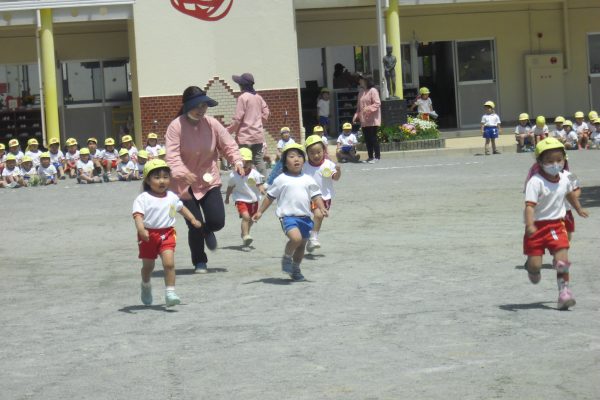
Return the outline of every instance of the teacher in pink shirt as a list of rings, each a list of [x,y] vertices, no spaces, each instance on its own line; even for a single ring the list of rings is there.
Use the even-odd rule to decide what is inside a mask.
[[[380,157],[380,148],[377,136],[377,132],[381,124],[381,105],[379,93],[374,84],[373,78],[369,75],[359,75],[359,91],[357,105],[357,109],[352,121],[360,123],[364,135],[367,148],[368,156],[367,163],[373,163],[379,161]]]
[[[192,86],[185,89],[182,98],[183,105],[177,117],[169,124],[166,134],[166,161],[171,169],[170,189],[178,195],[197,220],[202,221],[202,228],[196,228],[188,223],[188,241],[195,272],[207,273],[207,258],[205,246],[212,250],[216,250],[217,244],[214,232],[223,228],[225,223],[225,211],[222,196],[220,191],[221,185],[220,173],[217,162],[219,152],[231,163],[240,175],[244,175],[243,165],[238,146],[231,136],[218,120],[206,115],[207,108],[217,106],[217,102],[206,95],[199,87]]]
[[[269,108],[264,100],[254,89],[254,78],[252,74],[244,72],[241,76],[233,75],[232,78],[240,87],[241,93],[237,100],[236,110],[231,124],[227,129],[230,133],[236,135],[236,140],[240,147],[248,148],[252,151],[253,157],[253,162],[257,169],[262,175],[266,176],[266,169],[263,157],[264,157],[263,145],[265,141],[263,129],[263,125],[267,120],[269,116]]]

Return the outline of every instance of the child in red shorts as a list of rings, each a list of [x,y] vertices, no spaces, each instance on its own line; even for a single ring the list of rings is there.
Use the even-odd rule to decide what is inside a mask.
[[[104,170],[103,177],[104,182],[116,181],[118,178],[112,174],[116,170],[119,158],[118,152],[115,148],[115,140],[109,137],[104,140],[105,148],[102,153],[101,164]]]
[[[524,252],[528,257],[525,265],[531,282],[537,284],[541,278],[542,257],[547,249],[554,256],[553,265],[557,272],[557,281],[559,293],[557,307],[561,310],[565,310],[575,305],[575,299],[569,287],[569,269],[571,264],[568,260],[569,241],[565,227],[564,220],[566,214],[565,197],[581,217],[587,218],[588,214],[586,210],[582,208],[575,193],[577,189],[575,181],[569,179],[569,173],[564,170],[566,152],[563,144],[555,138],[545,138],[536,145],[535,154],[540,170],[528,180],[525,192],[525,219]]]
[[[152,295],[150,278],[155,265],[155,260],[159,254],[161,256],[164,272],[164,279],[166,288],[165,297],[166,306],[169,307],[180,304],[180,299],[175,293],[175,281],[174,252],[176,244],[176,233],[174,228],[176,211],[180,213],[196,228],[202,228],[202,223],[196,219],[175,194],[168,190],[170,179],[170,169],[163,160],[154,159],[146,163],[144,170],[143,192],[136,198],[133,204],[133,216],[138,235],[139,257],[142,261],[142,267],[141,300],[144,305],[152,305]]]
[[[259,205],[260,196],[265,194],[263,183],[264,178],[257,170],[253,168],[252,153],[250,149],[245,148],[241,148],[240,151],[244,165],[245,174],[243,177],[233,170],[231,173],[226,193],[225,204],[229,204],[231,195],[233,194],[233,199],[237,208],[239,215],[242,220],[241,225],[241,235],[244,246],[248,246],[252,243],[253,239],[250,235],[250,230],[253,223],[252,218],[258,209]]]

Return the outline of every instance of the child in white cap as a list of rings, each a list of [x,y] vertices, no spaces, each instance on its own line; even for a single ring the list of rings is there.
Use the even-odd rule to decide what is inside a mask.
[[[254,167],[251,149],[241,148],[240,152],[244,165],[244,169],[245,175],[243,176],[234,171],[231,172],[226,193],[225,204],[229,204],[232,195],[241,220],[241,235],[244,246],[248,246],[254,241],[250,234],[250,230],[253,224],[252,218],[258,210],[261,196],[265,194],[263,177]]]

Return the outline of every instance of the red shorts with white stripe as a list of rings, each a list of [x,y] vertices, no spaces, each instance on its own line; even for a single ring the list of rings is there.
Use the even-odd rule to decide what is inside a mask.
[[[117,167],[117,160],[102,160],[101,163],[105,168],[109,168],[108,166],[110,165],[110,168],[115,168]]]
[[[566,210],[566,214],[564,219],[565,227],[568,233],[571,233],[575,231],[575,222],[573,214],[571,210]]]
[[[153,229],[146,229],[149,233],[149,241],[144,242],[138,234],[139,257],[141,259],[155,259],[163,252],[167,250],[175,250],[176,244],[176,232],[174,228],[170,227],[171,228]]]
[[[243,214],[247,212],[250,216],[251,218],[257,212],[259,208],[259,204],[258,202],[250,203],[240,201],[236,201],[235,205],[236,205],[240,218],[241,218]]]
[[[535,224],[537,231],[529,237],[525,233],[523,241],[524,254],[530,256],[543,256],[546,248],[552,254],[561,249],[568,249],[570,246],[565,225],[563,220],[549,220],[547,221],[536,221]]]

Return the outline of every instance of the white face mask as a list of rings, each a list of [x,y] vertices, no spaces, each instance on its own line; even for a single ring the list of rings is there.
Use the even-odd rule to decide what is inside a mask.
[[[542,167],[545,173],[549,175],[554,176],[558,175],[564,168],[564,162],[555,162],[557,163],[547,164],[543,164]]]
[[[192,113],[187,113],[187,117],[191,120],[195,121],[199,121],[200,120],[192,115],[190,114]]]

